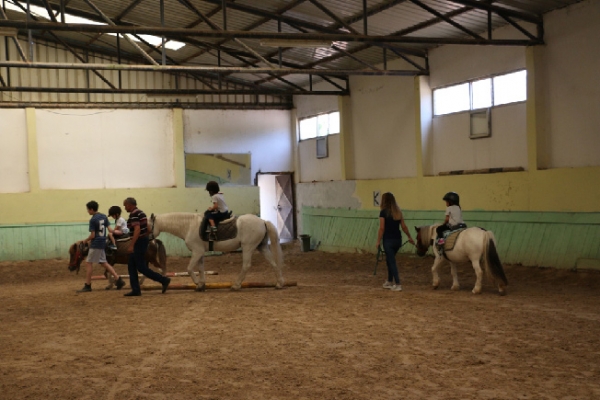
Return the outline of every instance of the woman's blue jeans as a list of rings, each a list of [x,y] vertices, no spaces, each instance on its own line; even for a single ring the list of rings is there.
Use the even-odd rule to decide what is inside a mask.
[[[388,282],[394,282],[398,285],[400,284],[400,280],[395,256],[399,250],[402,244],[402,239],[400,238],[398,239],[383,239],[382,241],[383,247],[385,254],[388,271]]]

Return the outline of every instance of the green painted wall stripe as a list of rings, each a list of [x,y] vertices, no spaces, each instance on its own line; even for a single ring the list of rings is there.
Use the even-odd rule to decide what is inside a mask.
[[[499,255],[504,263],[563,268],[575,268],[578,259],[600,259],[600,213],[519,212],[481,211],[464,211],[463,216],[468,225],[481,227],[492,231],[497,239]],[[378,210],[362,210],[328,209],[304,207],[302,213],[303,233],[310,235],[313,247],[320,243],[319,248],[328,251],[353,251],[360,250],[373,252],[379,225]],[[404,215],[406,223],[414,237],[414,227],[442,222],[444,214],[443,210],[415,211],[405,210]],[[414,247],[407,245],[402,248],[401,252],[414,253]]]
[[[89,235],[87,223],[75,223],[69,224],[62,223],[58,224],[22,225],[0,225],[0,261],[39,260],[39,259],[68,258],[68,249],[75,242],[85,238]],[[187,248],[183,240],[164,232],[159,237],[165,245],[168,256],[190,256],[191,252]]]

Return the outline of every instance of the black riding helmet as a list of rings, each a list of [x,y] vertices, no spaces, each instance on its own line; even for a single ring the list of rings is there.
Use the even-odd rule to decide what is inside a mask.
[[[451,205],[455,205],[460,206],[459,201],[459,195],[455,192],[449,192],[445,194],[443,198],[444,201],[448,201],[450,204]]]
[[[214,194],[219,193],[220,189],[219,184],[215,181],[209,181],[206,186],[206,190],[211,194]]]

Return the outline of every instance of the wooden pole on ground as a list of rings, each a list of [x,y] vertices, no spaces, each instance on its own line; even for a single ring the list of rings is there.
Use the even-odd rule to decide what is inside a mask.
[[[277,285],[274,283],[256,282],[243,282],[241,285],[242,288],[265,288],[274,287]],[[231,288],[232,284],[231,282],[216,282],[208,283],[208,281],[205,285],[206,289],[224,289]],[[196,285],[194,284],[170,284],[167,290],[196,290]],[[162,290],[162,286],[142,286],[141,289],[144,290]],[[294,282],[287,282],[283,285],[286,287],[297,286],[297,282],[293,281]]]
[[[168,277],[184,277],[189,276],[189,272],[167,272],[166,275]],[[96,276],[92,276],[92,280],[106,280],[107,278],[103,275],[100,275]],[[205,271],[206,276],[207,275],[218,275],[218,272],[212,271]],[[120,277],[124,279],[129,278],[129,275],[120,275]],[[139,275],[137,276],[141,278],[144,275]],[[198,272],[194,272],[195,275],[198,275]]]

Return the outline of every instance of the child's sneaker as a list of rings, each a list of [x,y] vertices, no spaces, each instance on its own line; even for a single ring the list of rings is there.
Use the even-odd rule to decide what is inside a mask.
[[[397,284],[399,285],[394,285],[389,289],[392,291],[402,291],[401,285]]]
[[[389,289],[393,286],[395,285],[392,282],[388,281],[386,281],[385,283],[384,281],[383,288]]]
[[[109,243],[108,247],[107,245],[108,249],[115,251],[117,251],[117,246],[111,243],[110,245]]]
[[[85,284],[84,283],[84,287],[76,292],[79,292],[77,293],[86,292],[91,292],[92,290],[91,285]]]

